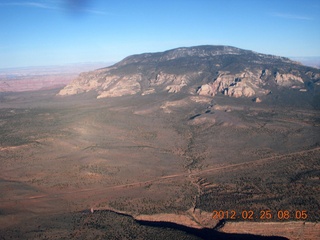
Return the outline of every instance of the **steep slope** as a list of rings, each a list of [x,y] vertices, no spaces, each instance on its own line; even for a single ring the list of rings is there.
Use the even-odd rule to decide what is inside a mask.
[[[196,46],[198,47],[180,48],[158,53],[148,53],[129,56],[113,66],[81,74],[75,80],[60,91],[58,95],[72,95],[92,91],[97,92],[97,98],[112,97],[137,94],[145,95],[160,92],[176,93],[181,92],[196,95],[214,96],[219,93],[233,97],[248,97],[257,99],[270,93],[275,90],[283,88],[293,88],[303,92],[312,91],[320,85],[320,70],[302,65],[287,58],[263,54],[228,46]]]

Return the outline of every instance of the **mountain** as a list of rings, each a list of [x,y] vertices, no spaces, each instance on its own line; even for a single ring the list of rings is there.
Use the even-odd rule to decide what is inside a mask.
[[[281,89],[296,89],[296,91],[313,93],[320,84],[320,69],[308,67],[284,57],[263,54],[228,46],[197,46],[195,47],[184,47],[156,53],[147,53],[130,56],[112,66],[81,74],[70,84],[57,93],[62,96],[71,95],[92,91],[96,92],[97,98],[114,97],[137,94],[144,95],[161,92],[176,93],[185,93],[195,95],[213,96],[220,94],[238,98],[242,97],[260,100],[274,91]]]

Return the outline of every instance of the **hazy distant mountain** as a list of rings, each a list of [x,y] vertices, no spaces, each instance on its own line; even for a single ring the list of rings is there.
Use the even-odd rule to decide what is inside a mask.
[[[295,60],[293,61],[297,61],[303,64],[304,65],[317,68],[320,68],[320,56],[318,57],[291,57],[291,59]]]
[[[313,91],[320,83],[320,69],[304,66],[287,58],[263,54],[228,46],[197,46],[180,48],[156,53],[147,53],[129,56],[113,66],[81,74],[75,80],[60,91],[58,95],[70,95],[93,91],[97,92],[97,98],[112,97],[137,94],[144,95],[160,92],[177,93],[185,93],[197,95],[215,96],[217,94],[223,94],[232,97],[245,97],[258,99],[269,94],[274,90],[291,88],[303,92]]]

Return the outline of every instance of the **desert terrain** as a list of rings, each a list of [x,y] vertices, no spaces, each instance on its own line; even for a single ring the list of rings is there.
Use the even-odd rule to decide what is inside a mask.
[[[294,239],[305,223],[285,232],[275,227],[271,229],[265,224],[289,224],[293,221],[316,223],[319,219],[319,139],[319,112],[311,108],[291,109],[275,105],[271,108],[246,100],[240,101],[223,96],[214,98],[170,95],[164,101],[161,95],[141,97],[133,96],[97,100],[88,94],[64,98],[56,96],[56,90],[28,93],[1,93],[1,100],[1,217],[1,235],[3,239],[18,238],[38,239],[73,238],[88,238],[88,233],[102,237],[114,234],[116,227],[110,228],[106,222],[100,224],[107,229],[91,232],[90,224],[97,224],[96,214],[100,211],[109,210],[127,214],[138,219],[153,220],[176,223],[196,228],[214,228],[219,221],[211,218],[213,210],[237,211],[237,219],[226,219],[225,233],[230,228],[237,229],[237,222],[255,222],[255,228],[248,230],[246,234],[275,235]],[[274,213],[271,219],[256,218],[264,208]],[[280,210],[291,211],[290,219],[279,219],[275,213]],[[255,220],[243,219],[240,214],[244,210],[255,212]],[[298,209],[307,211],[307,219],[296,219],[295,213]],[[312,228],[316,230],[309,240],[318,235],[319,224],[314,224]],[[160,230],[151,227],[151,232]],[[243,233],[240,229],[231,232]],[[131,230],[137,233],[145,230]]]
[[[0,239],[315,239],[319,238],[320,202],[319,187],[320,153],[319,70],[304,67],[285,59],[255,54],[230,47],[206,47],[188,50],[180,49],[160,54],[150,62],[150,54],[130,57],[111,67],[81,74],[64,88],[59,87],[36,91],[0,92]],[[249,56],[252,61],[251,69],[241,65],[241,61]],[[181,75],[187,68],[195,71]],[[210,58],[220,63],[212,66]],[[197,65],[202,67],[202,73],[197,73]],[[267,62],[262,66],[258,60]],[[276,69],[275,64],[282,65]]]

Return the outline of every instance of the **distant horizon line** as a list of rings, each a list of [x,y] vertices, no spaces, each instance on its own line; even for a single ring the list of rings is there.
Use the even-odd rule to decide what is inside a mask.
[[[63,67],[61,68],[73,66],[90,65],[100,65],[105,64],[108,66],[115,64],[118,61],[89,61],[87,62],[79,62],[61,63],[57,63],[38,65],[28,65],[22,66],[0,67],[0,72],[1,70],[20,69],[28,69],[46,67]]]

